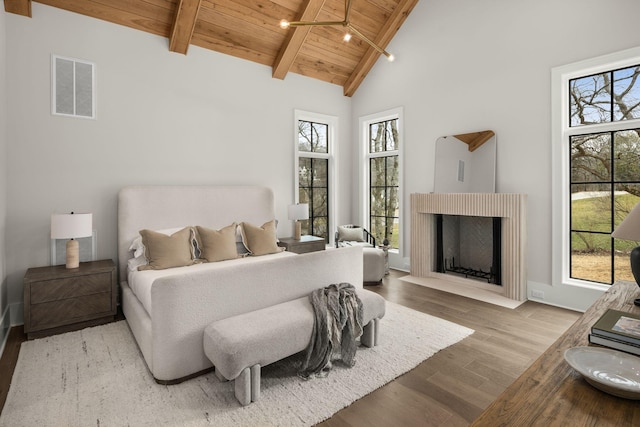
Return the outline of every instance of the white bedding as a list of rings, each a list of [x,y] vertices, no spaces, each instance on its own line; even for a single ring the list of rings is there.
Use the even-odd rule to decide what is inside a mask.
[[[128,284],[131,290],[141,303],[148,314],[151,315],[152,311],[151,296],[151,289],[154,281],[159,278],[214,270],[222,269],[232,265],[246,265],[270,259],[297,255],[295,253],[283,251],[278,253],[260,256],[250,256],[226,261],[198,264],[189,266],[158,270],[128,271]]]

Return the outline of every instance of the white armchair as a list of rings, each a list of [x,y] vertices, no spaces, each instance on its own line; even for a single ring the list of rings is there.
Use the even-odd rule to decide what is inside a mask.
[[[353,246],[376,247],[376,241],[374,236],[362,227],[355,225],[343,225],[338,227],[335,236],[335,243],[336,247]]]
[[[335,241],[336,247],[355,246],[363,246],[363,280],[365,285],[377,285],[382,283],[382,279],[385,274],[385,267],[386,261],[384,251],[376,247],[376,241],[373,235],[362,227],[355,225],[344,225],[338,227],[335,237]]]

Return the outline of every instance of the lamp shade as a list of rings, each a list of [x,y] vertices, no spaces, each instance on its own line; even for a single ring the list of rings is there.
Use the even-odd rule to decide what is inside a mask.
[[[289,205],[288,210],[288,219],[296,221],[309,219],[309,205],[305,203],[298,203],[300,204]]]
[[[71,213],[69,214],[53,214],[51,217],[51,239],[71,239],[84,237],[88,237],[92,235],[92,213]]]
[[[636,241],[640,241],[640,203],[638,203],[625,218],[614,231],[611,235],[615,238],[626,240]]]

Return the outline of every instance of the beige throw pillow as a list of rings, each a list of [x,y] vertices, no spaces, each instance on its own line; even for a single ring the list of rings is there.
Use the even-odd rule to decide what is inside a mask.
[[[238,257],[236,246],[236,232],[237,224],[234,223],[219,230],[196,226],[197,231],[196,236],[201,258],[209,262],[213,262],[234,259]]]
[[[264,224],[260,227],[242,221],[241,226],[242,237],[243,243],[252,256],[263,255],[280,252],[285,249],[277,245],[276,228],[276,221],[272,220]]]
[[[347,241],[364,242],[363,235],[363,229],[360,227],[352,227],[338,226],[338,241]]]
[[[145,249],[145,255],[149,264],[138,267],[139,270],[162,269],[192,265],[193,264],[192,241],[192,227],[186,227],[172,235],[168,235],[151,230],[141,230],[140,233]]]

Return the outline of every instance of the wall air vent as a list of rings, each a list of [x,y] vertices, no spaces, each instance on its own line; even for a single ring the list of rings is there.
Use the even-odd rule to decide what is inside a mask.
[[[95,119],[96,117],[95,98],[95,64],[85,61],[52,55],[52,114],[57,115]]]

